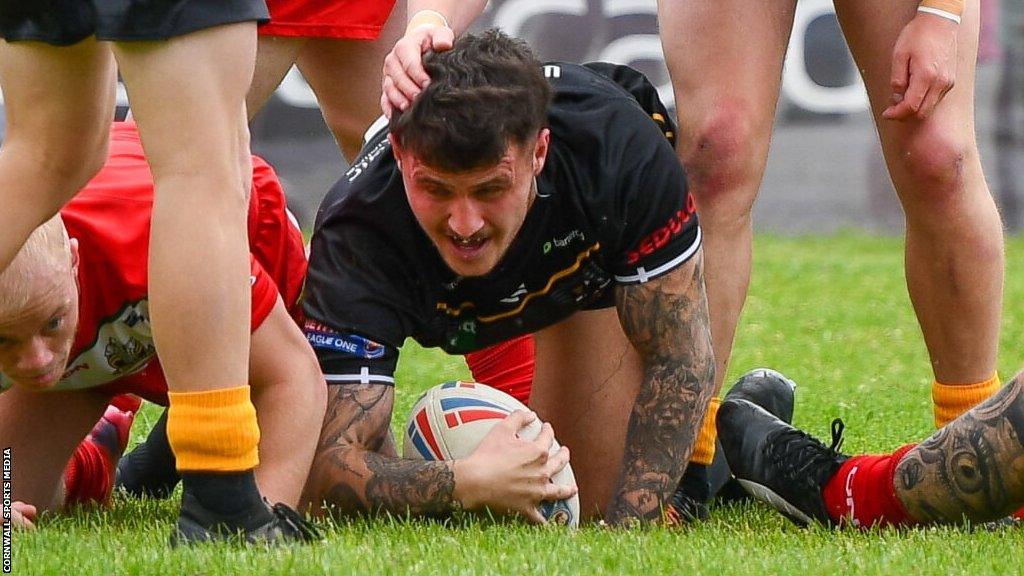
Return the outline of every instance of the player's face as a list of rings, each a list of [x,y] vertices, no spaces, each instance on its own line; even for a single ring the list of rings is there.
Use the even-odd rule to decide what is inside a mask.
[[[521,146],[511,145],[502,159],[495,165],[462,172],[450,172],[439,170],[421,162],[412,154],[393,145],[400,168],[410,206],[419,223],[435,245],[448,267],[461,276],[479,276],[489,273],[505,254],[521,227],[536,193],[536,177],[544,166],[550,133],[544,128],[533,143]]]
[[[44,390],[52,387],[58,383],[67,365],[78,320],[78,292],[76,276],[78,266],[73,266],[70,270],[52,271],[38,274],[30,280],[33,295],[27,305],[16,311],[0,311],[0,371],[16,385],[30,390]]]

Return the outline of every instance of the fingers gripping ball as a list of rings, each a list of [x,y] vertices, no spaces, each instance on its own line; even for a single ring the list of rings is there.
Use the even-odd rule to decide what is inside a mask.
[[[468,457],[495,425],[515,410],[530,411],[527,407],[512,396],[486,385],[472,382],[450,381],[434,387],[425,392],[414,405],[405,427],[403,457],[408,459],[431,460],[450,460]],[[540,512],[549,522],[574,527],[578,525],[580,511],[578,494],[568,499],[541,503]],[[518,435],[525,440],[533,440],[540,434],[542,424],[538,418],[522,429]],[[558,485],[575,485],[575,478],[569,464],[550,480]],[[552,443],[550,454],[555,455],[560,448],[557,441]]]

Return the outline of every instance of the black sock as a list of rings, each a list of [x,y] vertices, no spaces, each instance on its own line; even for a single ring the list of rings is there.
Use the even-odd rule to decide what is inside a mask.
[[[167,411],[165,410],[143,443],[121,458],[118,463],[115,484],[115,488],[122,489],[135,497],[168,498],[181,478],[176,471],[176,461],[167,437]]]
[[[231,516],[257,508],[264,509],[263,499],[258,489],[253,470],[231,473],[189,472],[181,474],[184,492],[192,497],[207,511],[213,514]]]
[[[706,503],[710,500],[710,483],[707,466],[690,462],[679,484],[678,489],[697,502]]]

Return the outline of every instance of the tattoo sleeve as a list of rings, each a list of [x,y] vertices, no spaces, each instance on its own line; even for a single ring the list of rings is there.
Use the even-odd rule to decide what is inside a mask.
[[[330,386],[325,420],[306,491],[306,500],[313,504],[314,511],[326,511],[342,515],[386,511],[401,515],[444,515],[453,509],[454,476],[450,463],[400,459],[395,455],[394,444],[390,434],[390,423],[394,397],[394,387],[376,384]]]
[[[622,524],[659,519],[664,505],[676,487],[686,466],[713,392],[715,367],[712,349],[706,296],[704,288],[702,254],[698,255],[688,263],[665,275],[647,283],[619,288],[616,295],[618,313],[625,333],[638,352],[644,364],[644,376],[630,416],[622,465],[618,482],[606,519],[611,524]]]
[[[1023,371],[996,394],[938,431],[908,453],[897,466],[894,481],[896,492],[911,517],[921,523],[954,523],[966,520],[984,522],[1004,517],[1024,506],[1024,377]]]

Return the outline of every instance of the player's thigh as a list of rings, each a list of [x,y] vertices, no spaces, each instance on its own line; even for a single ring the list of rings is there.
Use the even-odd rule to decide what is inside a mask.
[[[580,490],[581,505],[586,514],[603,511],[610,500],[619,475],[628,420],[642,377],[642,367],[639,357],[624,334],[614,308],[579,312],[562,322],[535,334],[536,362],[534,385],[529,404],[544,421],[552,422],[557,440],[570,448],[572,465]]]
[[[978,2],[967,1],[959,28],[955,87],[939,102],[932,116],[923,121],[912,120],[904,122],[890,121],[881,118],[881,113],[890,103],[892,92],[891,82],[893,51],[898,37],[903,28],[917,13],[918,2],[914,0],[835,0],[835,6],[839,20],[852,53],[864,80],[874,116],[886,155],[892,165],[892,159],[905,152],[910,141],[929,137],[954,138],[973,146],[974,122],[973,118],[975,73],[980,15]]]
[[[398,2],[379,36],[373,41],[359,40],[316,38],[310,39],[298,56],[297,65],[316,95],[326,122],[349,160],[358,152],[365,131],[374,120],[381,115],[380,102],[383,60],[403,32],[405,24],[405,3]]]
[[[56,47],[40,42],[29,41],[9,42],[0,40],[0,83],[3,93],[6,118],[5,147],[28,146],[41,162],[51,161],[54,173],[76,171],[84,163],[98,170],[106,154],[106,144],[115,106],[116,68],[108,45],[89,38],[72,46]]]
[[[673,85],[681,135],[681,150],[693,145],[717,118],[724,118],[717,123],[740,122],[749,127],[747,134],[762,138],[766,150],[781,80],[782,66],[795,14],[795,0],[766,0],[759,2],[740,0],[659,0],[659,32]]]
[[[228,164],[232,170],[244,166],[248,158],[248,132],[242,104],[251,82],[256,52],[256,23],[242,22],[208,28],[166,40],[116,43],[114,48],[153,173],[159,179],[163,173],[194,174],[197,166],[221,172]]]
[[[0,395],[0,445],[11,450],[13,499],[30,503],[42,509],[51,509],[59,505],[59,491],[63,472],[75,448],[85,437],[103,413],[111,395],[87,391],[40,393],[28,392],[15,388]]]
[[[283,80],[295,62],[301,48],[308,39],[295,37],[281,36],[259,35],[257,53],[254,75],[246,98],[247,114],[250,119],[260,111]]]

